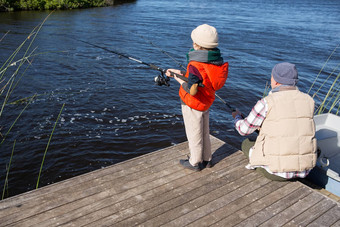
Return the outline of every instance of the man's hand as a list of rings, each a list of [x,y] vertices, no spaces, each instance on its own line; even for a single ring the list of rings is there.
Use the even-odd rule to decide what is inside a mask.
[[[234,119],[237,115],[238,115],[242,116],[242,114],[237,108],[236,110],[232,112],[232,115]]]

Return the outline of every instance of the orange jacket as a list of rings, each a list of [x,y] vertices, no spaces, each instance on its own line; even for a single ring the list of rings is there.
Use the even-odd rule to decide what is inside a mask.
[[[187,71],[185,77],[189,77],[189,66],[191,65],[197,68],[201,74],[203,79],[203,83],[204,87],[198,87],[198,91],[196,95],[193,96],[186,92],[181,86],[179,91],[179,95],[181,99],[185,104],[194,109],[200,111],[205,111],[209,109],[215,99],[215,91],[219,90],[224,85],[228,75],[228,61],[222,65],[217,65],[206,63],[199,62],[195,61],[190,61],[187,67]]]

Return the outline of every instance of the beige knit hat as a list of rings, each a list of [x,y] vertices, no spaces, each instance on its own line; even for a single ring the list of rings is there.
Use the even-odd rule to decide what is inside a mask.
[[[203,24],[194,29],[191,34],[191,37],[194,43],[195,43],[202,47],[210,49],[210,48],[214,48],[218,46],[218,34],[216,28],[213,27],[207,24]]]

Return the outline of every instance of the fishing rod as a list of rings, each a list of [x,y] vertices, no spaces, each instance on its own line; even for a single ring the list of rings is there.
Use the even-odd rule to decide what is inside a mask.
[[[156,84],[160,86],[164,85],[169,86],[170,86],[169,81],[170,81],[169,77],[163,75],[165,74],[167,70],[150,63],[144,62],[138,59],[128,56],[124,54],[107,48],[94,44],[88,42],[83,40],[75,39],[76,40],[84,43],[94,47],[99,48],[108,52],[110,52],[133,61],[149,66],[150,68],[161,72],[161,75],[158,76],[154,79]],[[232,113],[233,112],[237,110],[225,101],[219,96],[215,93],[215,96],[219,98],[227,107],[231,109]],[[173,72],[169,72],[173,77],[174,75],[183,80],[187,82],[188,82],[188,78],[185,77],[179,74]],[[203,87],[205,86],[201,83],[197,86]],[[242,117],[244,118],[243,114]]]
[[[165,74],[167,70],[159,67],[153,64],[141,61],[141,60],[128,56],[124,54],[111,49],[94,44],[83,40],[77,39],[76,40],[84,43],[94,47],[99,48],[108,52],[110,52],[133,61],[146,65],[152,69],[156,70],[161,72],[161,75],[157,76],[156,76],[154,80],[157,85],[161,86],[163,85],[170,86],[169,80],[170,81],[169,77],[163,75]],[[231,109],[232,113],[233,112],[237,110],[225,101],[218,95],[215,92],[215,96],[221,100],[227,107]],[[187,82],[188,82],[188,78],[176,73],[172,72],[170,72],[172,76],[176,76],[181,79]],[[205,86],[201,82],[199,85],[201,87]],[[185,67],[184,66],[180,64],[181,67]],[[165,50],[161,52],[165,53]],[[162,48],[157,47],[160,49]]]
[[[237,110],[225,101],[218,95],[215,93],[215,96],[219,98],[230,110],[231,108],[232,113],[233,112]]]
[[[76,39],[76,40],[84,43],[94,47],[99,48],[106,51],[128,59],[145,65],[151,68],[160,72],[161,72],[161,75],[156,76],[154,79],[155,83],[160,86],[164,85],[169,86],[170,86],[170,78],[164,75],[167,71],[167,70],[150,63],[144,62],[140,60],[130,56],[128,56],[124,54],[105,47],[100,46],[83,40]],[[169,73],[173,76],[175,76],[187,82],[188,82],[188,78],[179,74],[172,72]],[[204,86],[201,82],[199,85],[199,86],[203,87]]]
[[[186,70],[186,68],[180,63],[171,57],[167,52],[163,50],[159,47],[153,43],[142,36],[140,37],[144,39],[144,40],[148,42],[152,45],[157,48],[163,53],[165,54],[178,64],[179,66]],[[231,111],[231,112],[235,112],[236,110],[236,108],[235,108],[229,104],[217,94],[215,92],[215,96],[221,100]],[[255,133],[259,134],[259,130],[257,129],[256,128]],[[241,114],[241,117],[244,119],[245,118],[243,114]]]

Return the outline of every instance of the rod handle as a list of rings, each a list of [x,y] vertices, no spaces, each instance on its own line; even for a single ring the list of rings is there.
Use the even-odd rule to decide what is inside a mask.
[[[170,75],[179,77],[181,79],[185,81],[186,82],[188,82],[188,78],[179,74],[175,73],[170,71]],[[204,87],[204,84],[200,82],[199,84],[198,82],[198,86],[200,87]]]

